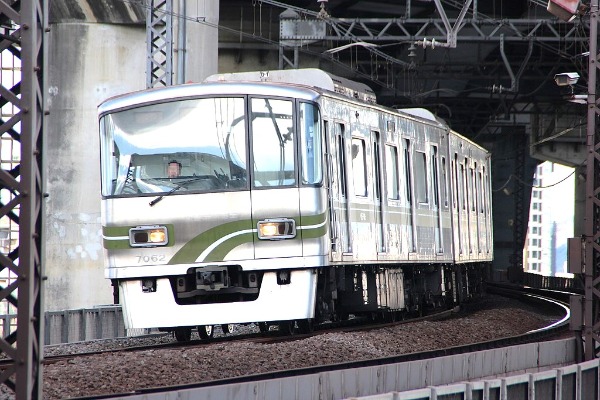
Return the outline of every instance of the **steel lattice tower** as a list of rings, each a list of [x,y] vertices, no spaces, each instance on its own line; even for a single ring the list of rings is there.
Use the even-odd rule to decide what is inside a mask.
[[[0,150],[2,154],[0,177],[0,220],[11,227],[9,233],[14,233],[18,238],[13,245],[0,252],[0,271],[7,284],[0,288],[0,299],[10,309],[16,309],[18,328],[4,325],[0,341],[0,350],[11,362],[1,375],[1,383],[14,391],[17,399],[33,399],[42,397],[42,386],[43,316],[42,295],[43,265],[42,261],[43,209],[43,170],[44,81],[45,73],[47,21],[47,0],[0,1],[0,19],[2,32],[0,36],[1,63],[12,62],[10,72],[3,67],[0,79],[0,94],[2,113],[0,120]],[[11,159],[5,159],[8,142],[13,150]],[[12,78],[19,74],[19,79]]]
[[[173,11],[172,0],[148,0],[147,16],[146,20],[147,50],[147,58],[146,87],[149,88],[172,85],[173,81],[173,42],[172,23]]]
[[[584,251],[584,259],[583,268],[585,288],[583,310],[583,334],[585,359],[589,360],[598,357],[600,337],[600,218],[600,133],[597,128],[597,120],[600,113],[597,96],[597,74],[599,66],[598,37],[599,0],[592,0],[590,6],[590,27],[589,50],[587,132],[587,146],[588,152],[586,170],[586,200]]]

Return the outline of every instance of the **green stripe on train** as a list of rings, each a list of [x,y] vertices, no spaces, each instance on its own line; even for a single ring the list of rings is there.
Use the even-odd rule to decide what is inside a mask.
[[[206,258],[211,257],[210,261],[222,261],[228,252],[235,247],[244,243],[252,242],[253,238],[252,229],[253,228],[250,220],[243,220],[241,221],[235,221],[216,226],[200,234],[189,241],[169,260],[168,264],[185,264],[195,262],[199,255],[211,245],[228,235],[234,235],[227,239],[208,254]],[[227,241],[232,241],[232,245],[224,246]],[[233,234],[240,232],[238,235]]]
[[[201,233],[182,246],[180,250],[169,260],[168,265],[194,263],[202,253],[215,243],[220,242],[204,256],[203,262],[213,262],[222,261],[234,248],[246,243],[250,243],[255,239],[256,221],[246,220],[230,222],[216,226]],[[302,230],[301,234],[303,239],[317,238],[325,235],[327,231],[326,221],[327,217],[326,213],[316,215],[302,216],[303,226],[316,226]],[[135,226],[123,226],[119,227],[103,227],[103,235],[107,237],[128,237],[120,240],[110,240],[104,239],[104,248],[109,249],[130,249],[129,240],[129,229]],[[174,226],[168,223],[167,228],[169,236],[168,246],[174,245]],[[298,223],[298,218],[293,219]]]
[[[201,262],[212,262],[223,261],[229,252],[236,247],[246,243],[250,243],[257,238],[254,231],[256,228],[257,221],[252,221],[249,226],[247,219],[244,221],[237,221],[220,225],[200,234],[184,245],[180,251],[170,260],[168,264],[182,264],[195,262],[202,253],[215,242],[219,241],[227,235],[232,236],[224,240],[208,253]],[[320,237],[326,234],[327,228],[324,223],[326,219],[326,213],[316,215],[304,216],[302,220],[305,226],[314,225],[323,225],[313,228],[302,230],[302,237],[307,239]],[[293,219],[298,223],[298,218]]]
[[[310,226],[315,225],[314,227],[303,229],[301,233],[303,239],[313,239],[321,237],[326,235],[328,227],[326,222],[327,220],[327,214],[325,213],[309,216],[303,216],[302,219],[303,226]]]

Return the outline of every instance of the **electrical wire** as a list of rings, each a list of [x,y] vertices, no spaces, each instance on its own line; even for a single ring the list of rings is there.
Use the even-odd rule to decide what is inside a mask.
[[[579,167],[583,166],[586,162],[585,161],[574,167],[573,166],[573,171],[565,177],[557,182],[552,184],[543,186],[539,185],[533,185],[526,182],[517,176],[513,174],[510,175],[507,180],[500,188],[491,190],[494,192],[497,192],[502,190],[507,187],[510,182],[513,178],[520,182],[522,185],[533,188],[540,189],[544,189],[556,186],[561,183],[565,181],[574,174]]]

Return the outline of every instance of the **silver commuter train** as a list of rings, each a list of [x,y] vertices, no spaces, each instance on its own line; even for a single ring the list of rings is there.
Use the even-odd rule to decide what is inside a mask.
[[[189,340],[193,328],[205,339],[217,324],[226,331],[233,324],[257,323],[262,331],[275,324],[284,332],[310,331],[314,323],[357,315],[396,317],[400,313],[458,304],[479,292],[493,257],[489,152],[458,134],[424,109],[395,110],[378,105],[369,87],[313,69],[292,70],[216,75],[201,83],[146,90],[109,99],[99,105],[102,197],[102,230],[106,261],[105,276],[113,283],[115,302],[122,304],[126,328],[158,328],[174,331],[178,340]]]

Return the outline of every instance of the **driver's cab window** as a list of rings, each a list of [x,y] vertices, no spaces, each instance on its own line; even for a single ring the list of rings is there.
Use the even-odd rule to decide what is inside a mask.
[[[294,140],[295,142],[293,112],[293,101],[287,100],[264,98],[252,98],[250,115],[253,156],[252,160],[253,168],[253,183],[255,187],[290,186],[296,184]]]

